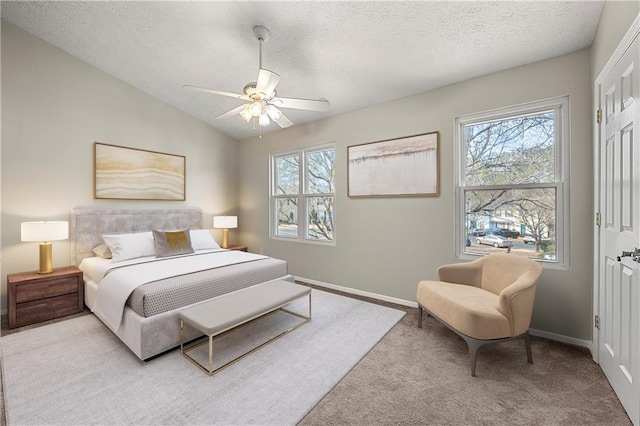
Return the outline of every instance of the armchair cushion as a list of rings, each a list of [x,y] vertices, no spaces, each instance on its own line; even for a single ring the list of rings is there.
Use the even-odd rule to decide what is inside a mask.
[[[418,284],[417,297],[422,306],[453,328],[466,335],[478,339],[491,339],[507,337],[511,337],[511,326],[506,316],[498,310],[499,302],[499,296],[477,287],[464,284],[456,284],[439,281],[422,281]]]

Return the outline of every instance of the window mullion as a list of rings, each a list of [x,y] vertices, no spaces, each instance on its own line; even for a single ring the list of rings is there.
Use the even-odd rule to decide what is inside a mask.
[[[301,220],[299,220],[299,224],[302,228],[298,235],[299,240],[306,240],[308,235],[308,217],[306,197],[308,190],[307,153],[301,150],[300,155],[301,159],[300,176],[300,182],[302,183],[298,197],[299,208],[299,212],[302,216]]]

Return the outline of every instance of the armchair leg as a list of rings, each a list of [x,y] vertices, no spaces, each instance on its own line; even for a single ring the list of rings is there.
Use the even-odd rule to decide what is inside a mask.
[[[478,347],[473,350],[472,351],[470,347],[470,354],[471,360],[470,358],[471,366],[471,373],[472,377],[476,377],[475,369],[476,365],[477,351]]]
[[[530,337],[528,331],[524,334],[524,336],[528,363],[529,363],[533,364],[533,360],[531,346]]]
[[[476,370],[476,365],[477,353],[480,347],[484,346],[484,342],[481,342],[474,339],[464,338],[468,346],[470,358],[470,362],[471,372],[472,377],[476,377],[475,368]]]
[[[423,308],[419,303],[418,308],[418,328],[422,328],[422,322]]]

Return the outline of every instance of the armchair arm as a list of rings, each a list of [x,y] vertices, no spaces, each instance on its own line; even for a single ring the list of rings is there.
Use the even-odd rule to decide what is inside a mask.
[[[512,336],[517,336],[527,331],[530,325],[536,289],[537,281],[541,274],[541,270],[528,270],[519,277],[515,282],[503,289],[499,296],[499,303],[497,309],[509,320]]]
[[[469,285],[477,287],[481,287],[482,281],[482,259],[477,259],[477,260],[467,263],[452,264],[440,266],[437,270],[437,276],[439,281],[442,281],[452,283]]]

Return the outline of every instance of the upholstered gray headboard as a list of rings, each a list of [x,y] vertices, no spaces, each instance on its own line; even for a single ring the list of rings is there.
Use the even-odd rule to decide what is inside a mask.
[[[92,249],[103,242],[101,235],[106,234],[141,232],[157,229],[167,230],[180,229],[197,229],[202,227],[202,210],[194,207],[179,209],[102,209],[87,207],[77,207],[72,210],[71,217],[70,233],[72,249],[72,262],[77,266],[84,258],[94,256]]]

